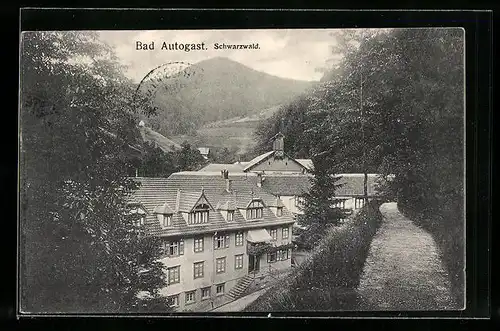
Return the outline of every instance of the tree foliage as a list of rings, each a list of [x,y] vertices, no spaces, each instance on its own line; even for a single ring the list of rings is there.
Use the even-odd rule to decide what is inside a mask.
[[[379,33],[357,33],[350,37],[346,35],[333,57],[341,52],[342,58],[324,76],[321,82],[307,98],[300,111],[280,113],[267,127],[270,132],[281,122],[285,123],[302,118],[300,128],[291,130],[295,146],[286,146],[291,150],[309,150],[309,156],[330,160],[330,166],[342,172],[357,172],[366,171],[395,176],[388,189],[397,197],[399,206],[415,212],[421,218],[434,220],[427,222],[427,227],[434,235],[443,252],[444,259],[458,293],[463,293],[463,183],[464,166],[463,162],[464,88],[464,38],[462,29],[409,29],[385,30]],[[258,129],[265,134],[266,129]],[[324,175],[329,170],[326,165]]]
[[[136,129],[131,84],[124,76],[111,49],[97,41],[97,34],[85,32],[28,32],[22,34],[21,85],[20,192],[21,266],[21,310],[28,312],[124,312],[147,308],[136,295],[143,290],[159,302],[158,290],[165,285],[161,263],[156,262],[159,252],[154,240],[140,235],[135,224],[138,214],[131,214],[126,197],[137,185],[127,178],[127,172],[132,165],[129,146],[138,143],[140,135]],[[147,270],[149,277],[142,277],[141,270]]]

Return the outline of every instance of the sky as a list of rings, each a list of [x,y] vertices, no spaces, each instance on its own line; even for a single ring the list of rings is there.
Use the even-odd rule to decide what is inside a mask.
[[[181,61],[194,64],[200,61],[216,57],[225,57],[243,64],[253,69],[280,77],[301,80],[312,81],[319,80],[322,74],[316,69],[325,67],[328,60],[332,58],[331,46],[335,45],[335,38],[332,34],[332,29],[274,29],[270,30],[158,30],[132,31],[100,31],[101,40],[114,47],[120,62],[128,67],[126,75],[137,83],[152,69],[167,62]],[[175,51],[161,50],[162,43],[205,43],[207,50],[203,51],[199,50],[186,52],[181,50]],[[259,44],[259,49],[247,49],[227,50],[215,49],[214,43],[237,44]],[[154,41],[155,50],[136,50],[136,41],[146,44],[150,44]]]

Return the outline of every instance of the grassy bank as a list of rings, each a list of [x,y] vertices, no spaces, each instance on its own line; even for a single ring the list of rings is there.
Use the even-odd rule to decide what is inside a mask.
[[[359,308],[360,302],[356,291],[372,239],[380,225],[382,216],[379,211],[380,202],[373,201],[365,206],[352,221],[342,226],[329,229],[327,233],[309,260],[303,263],[282,281],[273,287],[246,308],[245,311],[298,311],[310,310],[321,311],[344,310],[355,310]]]
[[[449,274],[451,285],[451,289],[456,309],[461,309],[464,305],[464,224],[463,212],[458,208],[443,208],[438,212],[431,212],[421,208],[416,208],[414,205],[399,203],[398,207],[403,214],[410,219],[417,225],[429,232],[433,237],[439,249],[441,258]]]

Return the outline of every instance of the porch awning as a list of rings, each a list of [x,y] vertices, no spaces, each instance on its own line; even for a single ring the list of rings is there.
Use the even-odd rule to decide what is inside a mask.
[[[247,239],[248,242],[255,243],[271,241],[273,239],[265,229],[258,229],[256,230],[249,230],[248,234]]]

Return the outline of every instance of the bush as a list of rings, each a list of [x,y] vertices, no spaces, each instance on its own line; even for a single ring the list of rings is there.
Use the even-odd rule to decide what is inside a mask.
[[[368,254],[371,242],[380,224],[382,216],[379,210],[380,202],[372,201],[363,208],[350,224],[330,228],[313,253],[310,259],[303,263],[282,281],[271,288],[264,294],[247,307],[244,311],[279,311],[302,310],[328,311],[337,310],[354,310],[360,307],[360,302],[356,289],[359,283],[365,261]]]

